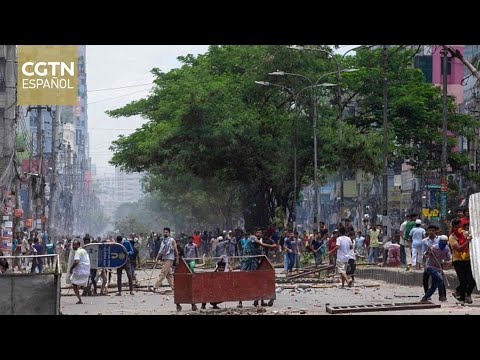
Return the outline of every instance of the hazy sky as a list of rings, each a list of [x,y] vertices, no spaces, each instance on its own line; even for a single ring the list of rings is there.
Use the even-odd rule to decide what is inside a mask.
[[[156,66],[165,72],[180,65],[176,58],[181,55],[204,53],[209,49],[207,45],[108,45],[88,45],[86,63],[88,94],[88,116],[90,139],[90,156],[97,169],[97,175],[101,175],[107,172],[113,172],[113,168],[107,164],[112,155],[108,148],[113,140],[121,134],[127,135],[133,132],[146,121],[138,117],[113,119],[107,116],[104,111],[115,109],[147,95],[152,86],[150,85],[103,91],[91,91],[100,89],[113,88],[136,85],[151,84],[153,80],[150,70]]]
[[[156,66],[165,72],[180,65],[176,58],[181,55],[205,53],[208,49],[208,45],[88,45],[87,50],[87,57],[88,115],[90,138],[90,155],[97,169],[97,175],[101,176],[105,173],[112,173],[114,168],[108,165],[112,154],[108,149],[112,141],[122,134],[127,135],[131,133],[146,121],[138,117],[113,119],[107,116],[104,111],[118,108],[132,101],[146,96],[152,85],[136,86],[135,85],[151,84],[153,80],[150,70]],[[353,45],[342,46],[338,51],[342,53],[354,47]],[[95,91],[100,89],[124,87],[130,86],[122,89]]]

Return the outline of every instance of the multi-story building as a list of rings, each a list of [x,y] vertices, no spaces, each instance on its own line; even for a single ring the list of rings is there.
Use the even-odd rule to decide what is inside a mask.
[[[431,220],[438,220],[440,216],[440,171],[423,172],[421,176],[415,175],[412,168],[403,162],[401,177],[401,204],[402,214],[412,210],[419,212],[422,210],[423,216]],[[424,45],[415,57],[414,66],[423,71],[426,81],[442,88],[443,84],[442,47],[438,45]],[[463,109],[464,95],[464,87],[462,83],[464,76],[464,66],[459,58],[448,56],[447,61],[447,94],[454,97],[459,112]],[[452,151],[461,152],[466,150],[466,140],[462,137],[458,136],[456,145]],[[454,45],[453,47],[464,54],[464,45]],[[447,170],[451,177],[460,178],[454,174],[451,174],[451,169],[449,166]],[[448,132],[448,136],[456,136],[452,132]],[[460,186],[462,186],[462,181],[460,181]]]
[[[465,67],[464,77],[465,75],[464,86],[464,98],[463,109],[465,113],[480,118],[480,82],[471,74],[469,70]],[[474,141],[469,145],[470,157],[470,171],[477,171],[480,165],[479,162],[478,146],[480,138],[480,129],[477,129],[477,133]],[[476,57],[480,56],[480,45],[465,45],[465,51],[464,56],[468,61],[473,62]],[[474,65],[478,66],[478,62]]]
[[[119,204],[124,203],[135,202],[139,200],[143,197],[143,192],[141,186],[141,179],[143,175],[140,173],[127,173],[122,171],[118,168],[115,168],[115,196]]]
[[[465,78],[464,85],[464,110],[466,113],[478,116],[480,109],[480,90],[479,85],[476,78],[472,76],[469,70],[465,66],[464,73]],[[480,56],[480,45],[465,45],[464,56],[468,61],[472,62],[475,56]]]

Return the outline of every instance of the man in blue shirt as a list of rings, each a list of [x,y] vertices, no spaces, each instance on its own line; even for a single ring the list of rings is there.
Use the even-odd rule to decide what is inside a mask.
[[[35,273],[35,269],[36,269],[38,265],[39,274],[43,272],[43,262],[42,257],[36,257],[38,258],[33,258],[31,270],[31,273]],[[39,243],[39,239],[35,236],[33,247],[35,251],[34,255],[43,255],[44,253],[44,247]]]
[[[115,296],[121,296],[122,288],[122,270],[126,270],[129,286],[130,294],[134,296],[133,289],[133,285],[131,269],[130,256],[132,256],[134,252],[133,248],[130,242],[119,235],[116,239],[117,243],[121,243],[126,249],[128,253],[127,260],[123,266],[117,269],[117,286],[118,292]]]

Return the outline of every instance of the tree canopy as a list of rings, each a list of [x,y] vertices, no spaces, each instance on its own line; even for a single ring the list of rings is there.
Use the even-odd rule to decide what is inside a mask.
[[[309,87],[305,77],[313,81],[326,74],[324,82],[335,82],[335,65],[329,57],[312,52],[297,52],[280,45],[230,46],[211,46],[206,54],[197,56],[188,55],[179,58],[183,65],[166,73],[157,68],[153,69],[155,86],[149,96],[107,113],[113,117],[140,115],[149,121],[130,136],[121,136],[110,146],[114,153],[111,163],[127,171],[144,171],[148,173],[144,183],[148,191],[155,192],[162,204],[184,220],[196,224],[235,226],[243,218],[247,228],[268,225],[275,216],[277,208],[292,210],[294,148],[296,143],[299,186],[311,183],[313,176],[312,90],[318,98],[318,137],[319,175],[321,179],[338,171],[340,157],[338,137],[338,101],[330,88]],[[438,167],[438,150],[441,145],[441,94],[438,88],[425,82],[421,71],[412,67],[412,51],[405,49],[389,50],[388,72],[389,90],[389,160],[404,158],[413,166],[428,169]],[[343,156],[346,168],[352,171],[361,170],[375,175],[382,172],[382,72],[380,52],[365,50],[339,60],[343,67],[354,66],[359,71],[342,74],[342,108],[346,109],[355,104],[355,112],[345,112]],[[471,118],[457,114],[451,98],[449,104],[449,128],[457,134],[470,136],[474,123]],[[450,153],[450,165],[460,169],[465,163],[464,155]],[[280,71],[304,76],[273,76],[268,73]],[[263,87],[254,83],[259,80],[273,82],[276,86]]]

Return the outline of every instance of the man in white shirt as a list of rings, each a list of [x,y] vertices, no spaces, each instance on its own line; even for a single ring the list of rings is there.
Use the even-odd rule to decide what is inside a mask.
[[[399,228],[400,234],[399,242],[400,248],[400,260],[402,265],[406,265],[406,260],[405,243],[404,239],[406,226],[411,216],[407,215],[405,216],[405,220],[400,226],[400,230]]]
[[[83,304],[79,291],[79,287],[83,287],[87,285],[90,274],[90,262],[89,257],[87,251],[80,246],[80,239],[74,239],[72,243],[72,248],[75,252],[74,256],[74,260],[69,272],[70,272],[71,276],[70,278],[75,294],[79,300],[78,300],[77,304]]]
[[[345,236],[345,227],[340,227],[339,232],[340,236],[336,240],[336,246],[326,254],[337,251],[336,267],[341,277],[342,285],[342,289],[348,280],[348,286],[351,287],[353,283],[351,276],[349,282],[346,272],[346,267],[349,261],[352,257],[353,242],[349,237]]]
[[[425,230],[421,226],[422,222],[420,218],[415,221],[415,227],[410,230],[409,236],[411,240],[412,248],[412,252],[411,265],[416,267],[417,271],[421,268],[422,260],[423,259],[422,246],[423,240],[426,234]]]

